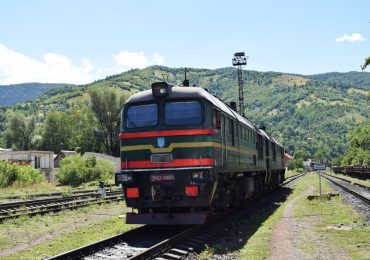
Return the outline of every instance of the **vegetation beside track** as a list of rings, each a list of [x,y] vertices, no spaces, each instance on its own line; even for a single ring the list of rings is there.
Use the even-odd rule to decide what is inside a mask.
[[[292,221],[296,222],[292,235],[292,239],[291,243],[296,246],[302,260],[304,259],[318,258],[328,256],[335,258],[339,254],[340,258],[366,259],[370,254],[369,234],[370,228],[361,215],[358,213],[349,205],[344,204],[340,197],[333,197],[329,200],[320,199],[314,200],[308,200],[305,194],[310,187],[313,187],[312,195],[319,195],[318,178],[316,174],[308,174],[299,181],[285,201],[277,209],[271,206],[264,207],[252,214],[249,218],[238,224],[237,232],[230,230],[225,235],[227,238],[208,246],[200,255],[204,259],[212,259],[212,255],[223,254],[241,259],[269,259],[273,250],[272,245],[273,230],[278,222],[283,216],[282,212],[289,202],[296,199],[293,208],[293,212]],[[328,186],[326,180],[322,179],[322,191],[325,193],[334,191]]]
[[[298,201],[294,209],[294,217],[299,223],[308,222],[312,223],[311,228],[304,228],[298,235],[299,243],[302,249],[308,256],[319,249],[326,253],[334,252],[340,249],[354,259],[367,259],[370,254],[370,249],[369,238],[370,228],[361,215],[354,210],[351,205],[344,204],[341,197],[334,197],[330,200],[314,200],[310,201],[303,198]],[[315,193],[319,194],[318,179],[316,175],[311,174],[305,179],[315,187]],[[323,193],[334,192],[329,186],[327,180],[322,180],[322,189]],[[300,182],[297,186],[297,190],[302,190],[306,189],[308,184],[304,182]]]
[[[23,198],[23,199],[27,199],[34,194],[46,193],[61,192],[64,196],[72,195],[72,191],[85,190],[98,190],[98,181],[92,181],[94,182],[85,183],[77,187],[67,186],[69,185],[61,186],[57,186],[49,183],[43,182],[37,184],[23,185],[19,185],[17,184],[1,189],[0,200],[4,197],[13,196],[19,196]],[[112,182],[108,182],[108,184]],[[114,189],[118,189],[117,187]]]
[[[5,221],[0,227],[0,259],[39,259],[54,255],[115,235],[136,227],[133,225],[126,225],[124,219],[118,216],[124,214],[125,208],[124,203],[120,203],[108,204],[89,207],[71,211],[64,211],[59,213],[42,216],[37,216],[32,218],[22,217],[18,219]],[[13,251],[13,254],[8,253]]]
[[[26,185],[40,183],[44,181],[44,177],[40,171],[30,166],[24,166],[4,160],[0,160],[0,187],[2,188],[10,186],[14,184],[21,185]]]
[[[298,174],[302,172],[299,172],[295,170],[289,170],[285,172],[285,178],[289,178],[290,177]]]

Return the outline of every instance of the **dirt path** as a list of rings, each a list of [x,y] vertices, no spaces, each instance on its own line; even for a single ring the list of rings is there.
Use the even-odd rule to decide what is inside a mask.
[[[272,252],[271,259],[275,260],[277,259],[281,260],[292,259],[304,259],[301,253],[293,244],[294,238],[294,234],[298,228],[298,224],[293,218],[293,208],[296,201],[308,195],[314,191],[314,187],[310,186],[302,195],[295,198],[287,203],[284,209],[282,218],[278,222],[275,227],[273,231],[272,238]]]
[[[316,225],[320,222],[320,215],[307,215],[301,220],[295,220],[293,216],[293,210],[297,201],[304,197],[313,193],[315,189],[312,185],[309,185],[303,194],[293,199],[286,204],[283,211],[283,215],[274,228],[272,236],[272,251],[271,260],[284,260],[323,259],[339,259],[344,260],[351,259],[343,248],[339,247],[330,247],[327,243],[325,236],[318,234],[315,230]],[[314,249],[309,252],[304,252],[300,249],[302,241],[308,241],[306,240],[313,242]]]

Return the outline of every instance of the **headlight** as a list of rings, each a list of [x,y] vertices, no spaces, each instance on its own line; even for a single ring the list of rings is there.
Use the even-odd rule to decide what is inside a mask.
[[[204,170],[202,171],[196,171],[192,172],[192,179],[197,180],[207,180],[209,177],[209,172]]]

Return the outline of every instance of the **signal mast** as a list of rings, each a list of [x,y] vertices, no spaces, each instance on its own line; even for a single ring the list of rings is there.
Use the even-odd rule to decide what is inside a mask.
[[[243,73],[242,66],[246,65],[247,63],[248,56],[247,55],[246,57],[244,52],[236,52],[235,54],[234,52],[234,57],[232,60],[232,62],[233,66],[237,66],[238,68],[238,76],[239,96],[239,112],[241,115],[245,116],[244,105],[243,83]]]

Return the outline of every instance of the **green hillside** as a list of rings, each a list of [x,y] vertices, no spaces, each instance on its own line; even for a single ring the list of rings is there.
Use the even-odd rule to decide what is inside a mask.
[[[321,74],[306,76],[308,78],[327,83],[339,83],[343,85],[351,85],[364,88],[365,89],[369,90],[370,88],[370,73],[352,71],[350,72],[344,73],[334,72]]]
[[[294,148],[295,152],[304,157],[317,156],[327,156],[334,158],[345,152],[346,136],[349,130],[360,124],[369,123],[368,115],[369,107],[368,93],[369,73],[350,73],[341,77],[336,74],[324,76],[310,76],[292,75],[274,72],[245,71],[245,90],[246,114],[256,125],[263,125],[287,147]],[[175,69],[159,66],[153,66],[141,70],[135,69],[97,81],[87,85],[59,87],[51,90],[24,106],[36,110],[67,109],[75,104],[88,102],[89,97],[86,93],[88,89],[93,88],[105,89],[110,88],[115,88],[128,93],[133,93],[150,88],[151,83],[155,81],[162,81],[165,77],[172,84],[181,84],[184,78],[184,68]],[[205,69],[189,69],[190,84],[206,88],[212,93],[228,102],[238,100],[237,81],[237,72],[233,67],[213,70]],[[339,82],[342,78],[344,83]],[[361,85],[356,85],[358,81]]]
[[[0,106],[12,106],[18,103],[21,103],[27,101],[32,100],[40,96],[49,90],[65,84],[60,84],[38,83],[22,83],[24,84],[4,85],[0,85]]]

